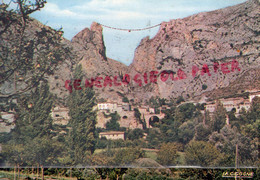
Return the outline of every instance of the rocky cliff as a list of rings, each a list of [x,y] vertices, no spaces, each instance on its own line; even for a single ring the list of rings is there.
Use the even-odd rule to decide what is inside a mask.
[[[185,98],[192,98],[201,94],[232,85],[236,82],[236,87],[251,88],[239,85],[242,84],[248,84],[259,87],[259,76],[255,77],[260,68],[259,47],[259,36],[260,28],[259,24],[260,20],[259,7],[260,2],[257,0],[251,0],[241,4],[210,12],[204,12],[182,19],[178,19],[167,22],[163,22],[159,31],[154,38],[150,39],[149,37],[144,38],[136,50],[133,63],[130,65],[129,70],[132,75],[139,73],[143,75],[146,72],[157,71],[157,83],[142,83],[146,86],[139,87],[137,83],[132,84],[134,90],[131,95],[137,98],[147,98],[154,96],[165,97],[165,98],[182,96]],[[235,81],[239,78],[241,81]],[[256,73],[250,73],[251,71]],[[243,78],[240,77],[247,76]]]
[[[106,50],[103,39],[102,30],[102,26],[97,23],[93,23],[90,29],[87,28],[78,33],[72,40],[71,45],[74,49],[78,57],[76,61],[82,65],[86,79],[101,77],[100,83],[102,87],[96,87],[94,82],[94,88],[100,98],[107,98],[115,100],[120,99],[118,92],[126,95],[129,99],[133,99],[137,101],[143,101],[157,95],[162,98],[175,98],[182,95],[185,99],[194,99],[206,94],[209,98],[213,94],[216,99],[222,93],[221,89],[225,88],[230,89],[235,92],[252,88],[260,88],[260,78],[258,74],[260,66],[259,51],[259,36],[260,28],[259,24],[260,18],[259,12],[260,2],[257,0],[249,0],[247,2],[234,6],[218,10],[196,14],[183,19],[177,19],[162,23],[158,32],[155,37],[151,39],[148,36],[141,41],[135,52],[133,63],[128,67],[121,63],[106,57]],[[114,81],[113,77],[117,76],[120,86],[115,86],[113,83],[104,85],[106,75],[111,77],[107,80]],[[129,74],[129,84],[120,82],[126,79],[125,74]]]
[[[151,39],[148,36],[141,41],[135,52],[133,63],[128,67],[121,63],[106,57],[106,50],[103,39],[102,26],[97,23],[93,23],[90,29],[87,28],[78,33],[71,41],[64,39],[62,43],[67,47],[71,48],[74,56],[60,61],[53,75],[47,77],[50,83],[50,90],[63,100],[70,93],[64,86],[66,80],[72,80],[72,69],[77,64],[81,64],[85,75],[85,79],[91,83],[94,79],[93,85],[99,99],[103,98],[121,102],[123,96],[125,96],[136,101],[143,101],[157,95],[162,98],[175,98],[181,95],[186,99],[198,98],[203,95],[216,97],[225,92],[231,92],[226,89],[236,92],[252,88],[260,88],[260,74],[259,76],[260,64],[259,51],[260,15],[259,10],[260,4],[259,0],[249,0],[247,2],[234,6],[214,11],[201,13],[182,19],[177,19],[162,23],[156,36]],[[32,30],[37,31],[44,26],[33,19],[28,32],[29,34]],[[12,81],[1,86],[1,92],[12,88]]]
[[[118,80],[120,74],[124,74],[127,70],[127,66],[119,62],[112,59],[106,57],[106,49],[104,44],[102,30],[103,30],[101,25],[95,22],[92,24],[90,29],[86,28],[80,32],[74,37],[73,37],[71,45],[74,49],[78,57],[78,62],[82,65],[83,71],[85,75],[85,78],[91,81],[91,77],[92,78],[96,79],[97,77],[104,78],[100,81],[102,88],[96,87],[94,82],[94,88],[98,94],[99,98],[108,98],[116,100],[118,95],[115,91],[122,91],[122,88],[114,86],[110,87],[110,83],[104,88],[104,80],[107,75],[114,81],[114,76],[118,76]]]

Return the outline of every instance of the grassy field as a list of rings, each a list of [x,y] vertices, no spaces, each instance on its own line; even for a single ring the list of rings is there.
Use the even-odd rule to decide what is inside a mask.
[[[157,157],[157,152],[149,150],[144,150],[145,152],[146,157],[149,158],[150,158],[156,161]]]
[[[156,161],[157,159],[157,151],[159,150],[149,149],[143,149],[145,153],[145,156],[148,158],[150,158]],[[178,152],[179,157],[177,159],[178,164],[185,164],[184,152]],[[94,154],[96,154],[106,151],[106,149],[96,149]],[[122,149],[120,148],[114,148],[117,149]]]

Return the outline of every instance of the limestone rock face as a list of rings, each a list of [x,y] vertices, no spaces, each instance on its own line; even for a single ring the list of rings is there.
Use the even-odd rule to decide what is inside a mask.
[[[72,40],[72,45],[77,54],[79,59],[78,60],[79,62],[82,66],[87,76],[96,76],[99,72],[99,74],[108,75],[114,75],[118,70],[117,65],[121,66],[120,68],[124,69],[126,66],[124,65],[107,58],[106,55],[106,49],[104,44],[102,30],[102,26],[95,22],[91,24],[91,28],[86,28],[77,34]]]
[[[201,95],[202,93],[229,86],[239,77],[248,75],[252,78],[244,78],[251,82],[248,84],[259,86],[260,78],[256,79],[247,73],[253,69],[260,69],[259,47],[260,21],[260,2],[257,0],[249,0],[247,2],[234,6],[218,10],[200,13],[183,19],[177,19],[162,23],[159,31],[154,38],[150,39],[147,37],[142,40],[136,51],[133,63],[129,67],[131,74],[150,72],[151,71],[158,71],[158,79],[157,84],[153,83],[140,87],[136,84],[132,84],[138,92],[134,91],[133,93],[136,98],[148,98],[152,96],[157,96],[166,98],[182,96],[187,99]],[[164,82],[160,79],[161,71],[171,72],[176,76],[175,80],[169,79]],[[185,73],[184,77],[177,80],[179,68]],[[233,62],[234,67],[237,62],[239,68],[231,67]],[[197,73],[192,75],[192,69]],[[236,82],[243,84],[245,82]],[[203,85],[208,88],[202,88]]]
[[[119,75],[125,73],[127,69],[127,66],[119,62],[106,57],[106,49],[104,44],[103,35],[102,33],[103,29],[101,25],[95,22],[91,24],[91,28],[86,28],[77,34],[72,40],[71,46],[72,46],[77,56],[77,60],[82,66],[85,77],[87,79],[90,81],[91,78],[95,78],[99,77],[102,78],[101,83],[102,88],[98,88],[94,86],[95,91],[96,91],[99,98],[103,98],[107,99],[108,98],[112,100],[117,101],[118,99],[118,95],[115,91],[123,91],[124,87],[119,87],[107,85],[108,86],[104,87],[104,80],[106,76],[110,76],[112,81],[116,75],[119,81]]]
[[[252,88],[260,88],[260,78],[259,74],[260,66],[259,49],[260,35],[260,4],[259,0],[250,0],[235,6],[209,12],[204,12],[181,19],[177,19],[162,23],[158,32],[154,38],[145,37],[140,43],[135,52],[133,63],[128,67],[121,63],[106,57],[106,48],[104,43],[101,25],[94,22],[90,28],[86,28],[80,32],[70,41],[64,39],[62,44],[72,49],[74,57],[65,58],[60,62],[53,75],[48,76],[51,91],[59,97],[65,99],[69,92],[64,86],[66,80],[72,80],[72,72],[75,65],[81,64],[83,68],[85,79],[95,79],[98,77],[102,78],[101,82],[102,88],[94,86],[98,98],[111,99],[109,100],[120,102],[124,96],[131,100],[143,102],[153,96],[158,96],[161,98],[175,98],[182,95],[186,100],[191,99],[205,95],[209,96],[213,93],[215,97],[223,92],[220,90],[224,88],[237,92]],[[44,26],[36,20],[32,20],[29,30],[36,31]],[[13,88],[11,80],[1,86],[1,92],[5,92]],[[128,74],[130,78],[130,83],[126,85],[122,83],[122,79],[125,74]],[[110,76],[113,85],[108,84],[104,85],[104,81],[107,76]],[[116,86],[114,77],[117,77],[117,82],[121,83],[121,85]]]
[[[260,68],[259,48],[260,16],[259,10],[260,4],[258,0],[250,0],[246,2],[235,6],[209,12],[204,12],[181,19],[177,19],[161,23],[161,27],[154,38],[145,37],[140,43],[135,52],[133,63],[128,67],[121,63],[106,57],[106,50],[103,39],[102,28],[100,24],[94,22],[90,29],[86,28],[77,34],[72,40],[70,45],[74,50],[77,57],[74,61],[82,65],[86,79],[101,77],[103,83],[106,76],[110,76],[113,81],[113,76],[117,76],[120,82],[124,74],[129,74],[131,81],[127,86],[123,85],[119,86],[108,86],[100,88],[94,87],[99,98],[110,99],[114,101],[121,101],[122,97],[118,96],[118,92],[133,100],[143,102],[153,96],[158,96],[162,98],[175,98],[182,95],[185,99],[193,99],[201,96],[205,94],[209,97],[217,89],[228,87],[236,91],[239,89],[258,88],[260,80],[256,73]],[[151,77],[157,79],[153,83]],[[141,86],[137,81],[142,82]],[[241,86],[247,84],[249,86]]]

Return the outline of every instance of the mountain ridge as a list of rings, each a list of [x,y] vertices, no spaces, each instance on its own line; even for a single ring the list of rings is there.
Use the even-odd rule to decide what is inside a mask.
[[[89,80],[99,78],[102,88],[98,87],[94,82],[93,87],[96,92],[98,99],[107,99],[121,102],[120,94],[135,102],[143,103],[151,98],[157,96],[161,98],[174,99],[181,96],[186,100],[191,100],[205,95],[209,97],[214,94],[215,99],[220,92],[215,93],[216,89],[221,89],[225,88],[246,90],[246,88],[256,88],[260,89],[260,79],[258,73],[260,69],[259,47],[260,37],[260,28],[259,24],[260,20],[259,9],[260,4],[259,0],[249,0],[244,3],[213,11],[200,13],[181,19],[174,19],[167,22],[162,22],[159,30],[153,38],[146,37],[142,39],[136,50],[133,62],[128,66],[121,63],[106,56],[106,49],[103,38],[102,26],[94,21],[90,28],[85,28],[76,35],[69,41],[63,38],[63,43],[70,47],[75,57],[72,59],[66,59],[59,63],[54,74],[47,77],[49,82],[51,91],[62,99],[66,99],[69,93],[65,86],[66,79],[72,81],[72,72],[74,67],[78,64],[82,65],[85,80]],[[36,30],[44,26],[36,20],[31,20]],[[2,91],[9,88],[11,83],[1,86]],[[108,79],[108,83],[104,82]]]

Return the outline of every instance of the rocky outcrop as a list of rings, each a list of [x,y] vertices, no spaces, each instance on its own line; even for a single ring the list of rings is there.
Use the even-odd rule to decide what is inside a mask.
[[[83,71],[86,79],[91,80],[89,79],[99,77],[103,78],[101,83],[103,84],[103,82],[106,76],[110,76],[112,80],[114,76],[118,76],[118,80],[120,74],[124,74],[127,70],[127,66],[119,62],[112,59],[106,57],[106,49],[104,43],[102,31],[103,30],[101,25],[95,22],[92,24],[90,29],[86,28],[80,32],[74,37],[73,37],[71,45],[72,45],[78,57],[77,61],[82,65]],[[99,98],[112,99],[110,100],[118,101],[116,100],[122,101],[118,96],[117,91],[123,92],[124,87],[116,87],[114,86],[112,87],[108,86],[100,88],[93,86]]]
[[[102,26],[95,22],[91,24],[91,28],[86,28],[77,34],[72,40],[72,45],[78,56],[79,60],[78,60],[80,65],[81,64],[87,76],[95,77],[98,74],[109,75],[113,75],[120,71],[118,70],[126,68],[126,66],[122,64],[106,57],[106,49],[104,44],[102,30]]]
[[[251,0],[241,4],[210,12],[204,12],[182,19],[171,20],[170,22],[163,22],[157,35],[151,39],[148,37],[144,38],[136,50],[134,60],[130,67],[131,74],[150,72],[151,71],[158,71],[158,83],[147,84],[145,87],[140,87],[136,84],[132,84],[138,92],[131,93],[137,98],[156,96],[167,98],[182,96],[185,98],[191,98],[212,90],[229,86],[239,77],[247,75],[252,68],[259,70],[260,64],[259,52],[260,28],[259,24],[260,18],[259,10],[260,4],[258,0]],[[162,71],[172,72],[176,76],[175,80],[168,79],[165,83],[159,79]],[[239,63],[239,69],[232,69],[231,64],[234,59]],[[179,68],[185,73],[186,77],[177,79]],[[250,81],[249,83],[255,83],[260,81],[259,77],[257,80]],[[218,63],[220,67],[214,69],[214,63]],[[192,75],[192,69],[197,72],[195,76]],[[236,82],[242,84],[245,82]]]
[[[220,89],[227,88],[233,89],[235,91],[240,88],[260,88],[260,80],[257,74],[260,69],[259,46],[260,36],[260,25],[259,27],[260,15],[259,10],[260,4],[259,0],[251,0],[238,5],[214,11],[201,13],[182,19],[173,20],[161,23],[160,29],[154,38],[147,37],[142,40],[136,50],[133,62],[129,67],[121,63],[106,57],[106,48],[103,40],[102,27],[100,24],[94,22],[90,28],[86,28],[80,32],[70,41],[63,39],[64,47],[67,47],[73,51],[73,57],[65,57],[59,63],[54,73],[46,77],[50,83],[50,90],[62,100],[70,93],[64,86],[66,80],[72,80],[72,71],[76,64],[81,64],[85,75],[85,79],[95,79],[100,76],[103,83],[106,77],[109,76],[107,80],[112,82],[113,85],[108,84],[102,84],[102,88],[94,86],[98,98],[108,99],[119,102],[122,101],[123,96],[128,98],[129,100],[144,101],[154,96],[158,96],[162,98],[175,98],[182,95],[185,99],[191,99],[202,95],[221,94]],[[35,32],[45,26],[35,20],[30,20],[32,21],[28,29],[28,33]],[[1,86],[1,92],[5,92],[10,89],[14,89],[11,81]],[[129,75],[129,84],[121,82],[125,74]],[[218,93],[212,92],[219,88]],[[113,79],[116,75],[117,79]]]
[[[129,74],[131,80],[128,85],[116,86],[107,86],[100,88],[93,86],[99,98],[109,99],[120,102],[121,98],[118,94],[119,91],[130,99],[143,102],[153,96],[158,96],[162,98],[175,98],[182,95],[185,99],[199,98],[201,95],[220,94],[222,93],[212,93],[216,89],[221,89],[233,86],[247,89],[250,86],[240,86],[244,84],[254,84],[259,87],[260,78],[252,78],[254,73],[260,69],[259,48],[260,17],[259,12],[259,1],[255,0],[251,0],[238,5],[214,11],[201,13],[182,19],[173,20],[161,23],[160,29],[154,38],[147,37],[142,40],[136,50],[134,59],[132,64],[128,67],[121,63],[106,57],[106,48],[103,40],[102,27],[100,24],[94,22],[90,29],[86,28],[77,34],[69,44],[74,50],[76,55],[75,62],[82,65],[86,80],[87,79],[102,77],[102,84],[106,76],[110,76],[113,82],[113,77],[117,76],[120,82],[124,74]],[[157,82],[152,82],[150,77],[155,78]],[[141,86],[138,82],[142,82]]]

